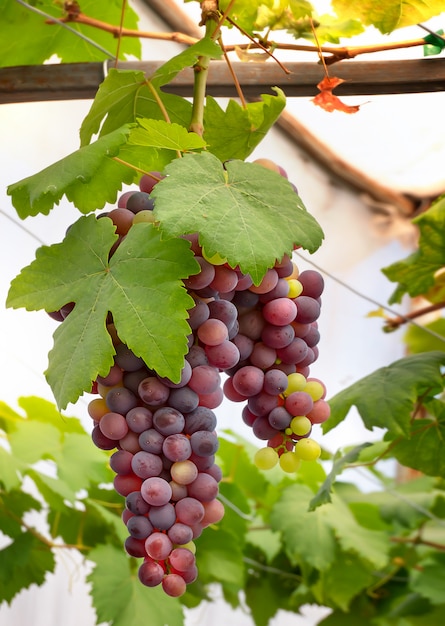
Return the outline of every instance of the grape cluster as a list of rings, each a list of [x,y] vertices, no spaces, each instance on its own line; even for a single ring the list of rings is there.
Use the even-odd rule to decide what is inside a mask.
[[[318,272],[310,270],[301,273],[288,255],[268,270],[260,284],[255,287],[250,276],[228,265],[226,259],[217,254],[210,257],[200,243],[198,233],[186,235],[201,271],[183,281],[195,304],[188,312],[189,327],[188,348],[179,383],[160,377],[120,341],[110,317],[107,326],[115,348],[114,363],[107,375],[93,382],[93,392],[99,395],[89,403],[88,411],[94,422],[91,438],[97,447],[112,451],[110,465],[115,474],[114,487],[125,499],[123,518],[129,533],[124,546],[129,555],[144,559],[138,570],[141,582],[149,587],[161,584],[167,595],[180,596],[197,576],[194,541],[208,525],[221,521],[225,509],[218,498],[221,470],[214,462],[218,446],[215,410],[225,397],[235,402],[244,402],[242,418],[267,445],[256,453],[255,462],[260,469],[268,469],[279,463],[284,471],[295,472],[301,460],[316,459],[321,448],[310,436],[312,425],[323,422],[329,415],[329,406],[325,400],[325,388],[321,381],[309,376],[310,365],[317,359],[319,335],[317,321],[320,311],[323,280]],[[119,237],[110,256],[135,222],[154,222],[152,188],[164,176],[158,171],[141,177],[140,191],[127,192],[120,197],[117,208],[97,217],[112,219]],[[261,164],[285,175],[284,171],[270,161],[260,160]],[[64,319],[72,309],[71,303],[53,317]],[[227,377],[222,385],[221,373]]]

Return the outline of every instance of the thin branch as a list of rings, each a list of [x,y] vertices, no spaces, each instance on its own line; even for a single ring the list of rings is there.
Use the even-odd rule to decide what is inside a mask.
[[[243,557],[243,561],[248,565],[259,570],[269,573],[281,576],[281,577],[290,578],[296,580],[300,582],[302,581],[302,577],[292,572],[284,571],[280,569],[263,564],[255,560],[248,557]]]
[[[436,549],[436,550],[445,552],[445,545],[430,541],[422,539],[419,535],[415,537],[391,537],[389,541],[396,543],[412,544],[417,545],[422,545],[430,547]]]
[[[445,307],[445,301],[440,302],[426,306],[411,312],[403,316],[398,316],[391,318],[387,318],[385,321],[385,326],[392,330],[394,330],[398,328],[402,325],[411,321],[414,319],[422,316],[439,310]]]
[[[142,31],[135,29],[122,28],[93,18],[79,12],[80,13],[72,13],[58,20],[53,19],[49,16],[51,22],[55,22],[66,26],[66,22],[74,22],[90,26],[102,30],[111,34],[115,37],[131,37],[171,41],[182,44],[189,45],[196,43],[198,39],[179,32],[162,32]],[[71,29],[74,33],[79,34],[78,31]],[[113,59],[115,56],[108,53]],[[20,2],[21,0],[16,0]]]
[[[355,46],[350,47],[346,46],[339,47],[324,45],[319,47],[308,44],[291,44],[255,39],[241,29],[229,18],[225,18],[229,23],[238,28],[242,34],[250,39],[250,44],[233,44],[226,47],[227,52],[243,49],[258,48],[269,54],[280,66],[285,72],[289,73],[282,63],[277,60],[270,51],[276,49],[320,53],[331,56],[324,59],[326,64],[331,64],[344,59],[352,59],[360,55],[421,46],[425,45],[425,38],[420,38],[382,44]],[[181,32],[161,32],[143,31],[123,28],[121,32],[119,27],[90,17],[80,12],[73,12],[62,18],[58,19],[52,17],[31,7],[21,0],[15,0],[21,4],[47,17],[50,23],[56,23],[66,26],[66,22],[74,22],[83,24],[109,32],[115,37],[119,37],[120,31],[122,37],[133,37],[163,40],[189,45],[196,43],[199,39]],[[77,35],[82,36],[77,30],[69,29]],[[105,51],[110,57],[115,58],[109,52]],[[99,47],[90,40],[88,41]]]
[[[249,49],[252,47],[258,47],[277,63],[282,70],[283,70],[286,75],[292,73],[284,66],[282,62],[277,59],[270,51],[268,46],[263,45],[260,41],[256,40],[246,31],[229,18],[227,18],[227,21],[240,31],[244,36],[248,38],[251,42],[250,44],[242,44],[233,46],[226,46],[226,52],[238,49]]]
[[[223,43],[221,34],[218,40],[222,50],[227,65],[233,80],[236,91],[241,102],[242,107],[245,109],[247,108],[247,104],[239,81],[237,77],[234,69],[227,53]]]
[[[115,62],[115,69],[117,69],[118,61],[122,38],[122,32],[126,6],[126,0],[122,0],[122,4],[120,22],[119,27],[118,42],[116,51]]]
[[[331,55],[324,58],[325,63],[329,65],[342,60],[352,59],[362,54],[376,53],[422,46],[426,44],[424,38],[416,38],[418,39],[407,40],[384,44],[380,44],[356,46],[347,47],[349,46],[336,47],[327,45],[319,46],[323,55]],[[227,51],[233,51],[237,49],[245,49],[251,47],[257,47],[263,49],[268,47],[281,50],[308,52],[313,52],[318,54],[319,50],[316,46],[309,44],[297,44],[281,43],[268,40],[266,41],[262,40],[261,43],[257,41],[253,44],[233,44],[227,47]]]

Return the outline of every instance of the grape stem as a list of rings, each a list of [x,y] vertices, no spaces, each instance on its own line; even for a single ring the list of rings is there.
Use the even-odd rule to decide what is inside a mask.
[[[192,107],[192,113],[189,131],[194,132],[202,137],[204,130],[204,125],[203,121],[207,79],[210,63],[210,57],[205,55],[201,55],[194,66],[194,83]],[[218,16],[217,0],[204,0],[201,5],[202,13],[202,19],[200,25],[205,25],[206,32],[206,36],[213,37],[219,30],[220,26]]]

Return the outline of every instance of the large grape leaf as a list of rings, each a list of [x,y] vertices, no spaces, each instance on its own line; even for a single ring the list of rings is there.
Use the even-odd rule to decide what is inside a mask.
[[[186,127],[190,124],[191,110],[191,103],[181,97],[161,91],[161,87],[167,84],[183,69],[194,65],[200,55],[204,55],[216,58],[221,57],[221,50],[218,45],[208,38],[204,38],[180,53],[159,67],[152,76],[146,76],[143,72],[111,69],[108,75],[100,86],[90,110],[83,122],[80,131],[81,144],[84,145],[90,142],[92,136],[101,130],[101,134],[109,133],[125,124],[135,122],[138,117],[165,119],[165,113],[159,105],[161,101],[171,121]]]
[[[112,203],[116,201],[117,191],[121,189],[122,182],[131,183],[136,175],[132,169],[114,161],[111,157],[116,156],[122,146],[127,143],[130,127],[122,127],[116,131],[74,152],[36,174],[10,185],[7,190],[21,219],[41,213],[47,215],[64,195],[84,214],[101,208],[108,202]]]
[[[412,221],[418,225],[420,231],[419,246],[418,250],[403,260],[386,267],[382,271],[388,279],[400,283],[388,302],[392,303],[400,302],[405,292],[413,297],[424,293],[435,284],[435,272],[445,266],[445,196],[443,196],[431,206],[429,210]]]
[[[445,362],[445,352],[435,351],[405,357],[366,376],[330,399],[331,415],[323,426],[325,432],[329,431],[345,418],[352,406],[356,406],[366,427],[371,430],[375,427],[387,429],[389,437],[410,437],[411,429],[410,423],[415,404],[420,396],[426,393],[431,397],[443,389],[444,383],[440,368]]]
[[[275,87],[276,95],[262,94],[261,101],[248,103],[244,108],[234,100],[229,100],[225,112],[216,100],[208,95],[204,115],[204,137],[208,144],[208,150],[215,155],[222,161],[230,159],[244,159],[249,156],[275,122],[284,108],[286,103],[285,94],[279,89]]]
[[[384,567],[387,562],[390,545],[388,537],[382,531],[371,531],[358,524],[348,506],[337,496],[333,495],[331,503],[309,512],[309,506],[314,493],[305,485],[296,484],[283,490],[280,499],[274,507],[271,514],[271,527],[282,532],[286,552],[293,562],[305,563],[322,571],[328,570],[338,558],[337,549],[356,555],[375,567]]]
[[[199,232],[201,243],[210,257],[217,253],[226,258],[232,267],[239,266],[243,272],[250,274],[255,284],[260,282],[268,268],[285,254],[291,252],[294,245],[299,245],[314,253],[323,240],[322,230],[316,221],[306,210],[301,200],[287,180],[279,175],[256,164],[233,160],[223,165],[214,155],[204,152],[200,154],[189,154],[170,163],[165,169],[168,176],[156,185],[152,193],[156,202],[155,213],[165,234],[171,236]]]
[[[179,601],[166,595],[160,587],[147,588],[142,585],[134,571],[130,570],[131,560],[125,555],[123,550],[111,545],[100,545],[89,552],[88,558],[95,563],[94,571],[87,577],[92,586],[91,594],[99,623],[105,622],[111,626],[146,626],[150,624],[154,625],[183,626],[184,621],[182,609]]]
[[[14,0],[0,0],[0,67],[42,64],[55,54],[64,62],[86,62],[99,61],[115,56],[117,49],[117,40],[113,35],[100,28],[94,28],[73,22],[69,22],[70,31],[58,24],[47,24],[44,16],[37,14]],[[98,20],[118,26],[121,20],[122,0],[81,0],[81,8],[83,13]],[[41,0],[37,3],[29,0],[28,4],[32,7],[37,6],[38,9],[49,15],[60,19],[65,15],[63,4],[48,0]],[[131,55],[140,58],[141,48],[139,39],[134,37],[121,38],[119,49],[121,59]],[[123,26],[132,29],[137,28],[138,18],[131,6],[126,5]],[[102,50],[75,34],[81,33],[104,49]]]
[[[187,311],[194,303],[183,287],[182,280],[198,270],[187,241],[180,239],[161,241],[160,232],[149,224],[135,224],[109,261],[110,249],[117,238],[112,220],[87,216],[81,218],[71,227],[62,243],[37,249],[36,259],[12,281],[6,305],[13,308],[57,310],[69,302],[75,302],[76,306],[54,332],[54,345],[49,355],[49,365],[46,375],[59,407],[65,408],[69,402],[75,402],[84,391],[88,391],[98,374],[106,375],[113,362],[114,349],[105,324],[109,312],[111,312],[120,338],[153,369],[162,375],[178,381],[187,347]]]
[[[444,9],[443,0],[368,0],[365,2],[358,2],[355,0],[332,0],[333,7],[339,17],[352,18],[360,19],[367,26],[374,26],[384,34],[389,33],[397,29],[417,24],[443,12]]]
[[[48,572],[53,572],[55,567],[55,558],[52,550],[29,532],[22,533],[9,545],[0,552],[0,602],[5,601],[9,603],[21,590],[29,587],[34,584],[42,586]]]
[[[428,403],[427,408],[431,415],[430,419],[417,419],[412,422],[411,427],[411,435],[410,439],[404,439],[397,444],[392,450],[392,454],[402,465],[413,468],[427,475],[445,477],[445,406],[443,402],[439,400],[434,400]]]
[[[363,590],[369,587],[375,580],[375,570],[367,563],[355,555],[341,552],[338,556],[335,562],[326,572],[322,572],[319,581],[315,584],[313,590],[315,596],[320,588],[322,588],[322,596],[319,603],[323,605],[323,600],[327,596],[334,605],[340,608],[344,611],[348,611],[351,600]]]

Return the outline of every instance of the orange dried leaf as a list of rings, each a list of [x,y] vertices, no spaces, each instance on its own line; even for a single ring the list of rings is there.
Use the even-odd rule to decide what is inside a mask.
[[[335,87],[344,82],[344,80],[337,77],[332,77],[326,76],[318,83],[317,87],[321,92],[311,101],[318,106],[329,112],[335,111],[335,110],[344,112],[350,114],[357,112],[360,108],[359,105],[348,105],[343,102],[335,95],[331,92]]]

